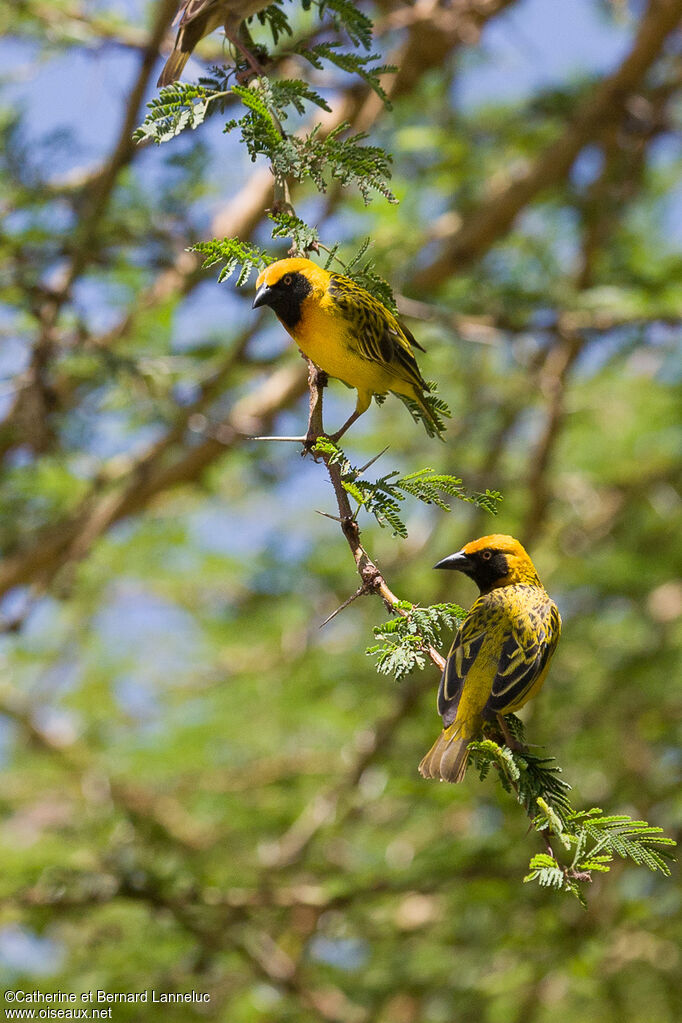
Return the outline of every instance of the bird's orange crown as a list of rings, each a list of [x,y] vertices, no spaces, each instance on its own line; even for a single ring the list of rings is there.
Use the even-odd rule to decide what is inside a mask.
[[[303,274],[315,289],[326,290],[329,280],[329,273],[309,259],[297,257],[279,260],[265,268],[260,274],[256,283],[259,289],[262,285],[273,286],[286,275],[299,273]]]
[[[522,544],[512,536],[503,534],[491,534],[472,541],[462,548],[463,553],[469,555],[488,550],[504,554],[509,568],[508,574],[500,580],[500,584],[521,583],[540,585],[540,581],[532,561]]]

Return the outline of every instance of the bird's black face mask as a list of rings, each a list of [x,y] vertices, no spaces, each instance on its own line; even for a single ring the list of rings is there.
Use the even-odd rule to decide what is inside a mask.
[[[301,306],[303,301],[312,292],[312,285],[303,274],[297,272],[283,275],[276,283],[269,285],[263,284],[255,296],[252,308],[257,308],[265,305],[270,306],[285,326],[291,328],[295,327],[301,317]]]
[[[493,588],[500,580],[505,578],[509,572],[509,564],[503,552],[487,549],[469,554],[458,552],[443,559],[433,567],[440,569],[447,569],[461,571],[474,581],[483,593]]]

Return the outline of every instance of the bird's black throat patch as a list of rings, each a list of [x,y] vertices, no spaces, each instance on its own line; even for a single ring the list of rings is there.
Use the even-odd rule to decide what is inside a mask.
[[[467,556],[467,564],[460,569],[476,583],[482,593],[488,592],[502,579],[509,574],[509,566],[506,556],[502,552],[488,549],[484,551],[478,551]]]
[[[269,287],[268,291],[263,303],[269,305],[287,328],[294,328],[301,318],[301,307],[304,300],[312,291],[312,285],[302,273],[297,273],[286,274],[278,281]]]

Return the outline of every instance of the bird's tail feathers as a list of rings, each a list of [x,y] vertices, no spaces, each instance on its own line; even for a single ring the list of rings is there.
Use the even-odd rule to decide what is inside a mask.
[[[463,737],[459,725],[453,724],[442,732],[419,765],[419,772],[425,778],[457,783],[463,780],[466,770],[468,759],[468,745],[471,740],[471,736]]]
[[[157,82],[157,87],[162,87],[170,85],[179,79],[190,56],[190,52],[185,52],[178,50],[173,50],[167,60]]]

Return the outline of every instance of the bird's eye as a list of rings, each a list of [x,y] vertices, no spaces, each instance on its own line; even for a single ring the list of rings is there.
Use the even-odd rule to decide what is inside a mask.
[[[292,275],[288,274],[284,276],[282,280],[282,284],[287,287],[291,285],[292,281]]]
[[[492,557],[492,552],[488,550],[486,550],[482,552],[482,559],[486,561],[489,561]]]

